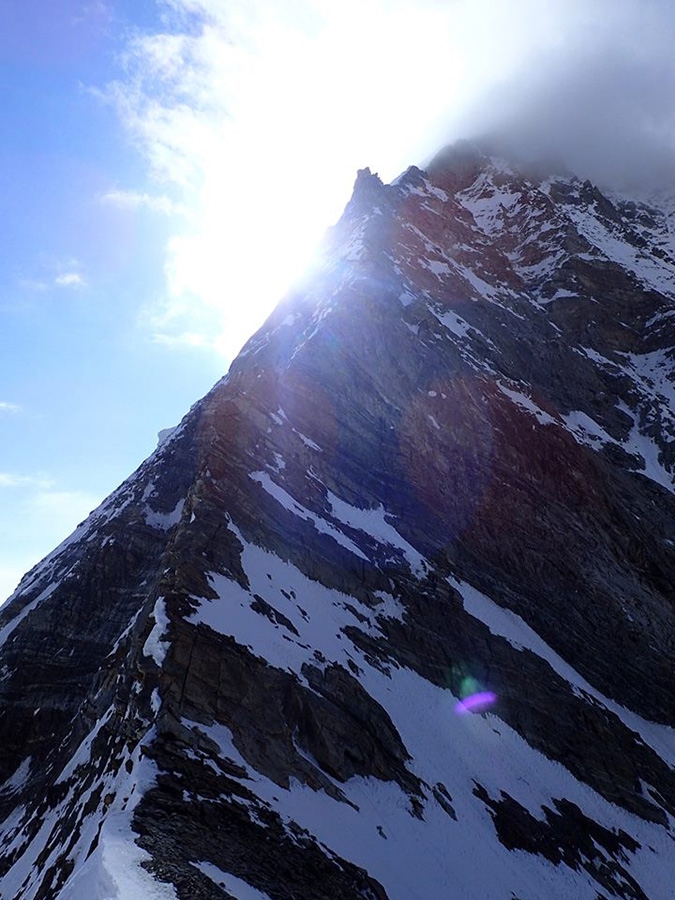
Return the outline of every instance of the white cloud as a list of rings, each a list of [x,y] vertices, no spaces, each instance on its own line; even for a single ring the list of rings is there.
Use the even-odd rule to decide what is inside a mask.
[[[73,257],[59,258],[49,258],[40,260],[39,265],[44,273],[39,277],[18,277],[17,282],[20,287],[31,292],[45,292],[55,288],[63,288],[80,289],[88,286],[86,279],[82,273],[83,265],[79,260]]]
[[[18,413],[22,408],[17,404],[6,401],[0,401],[0,412]]]
[[[155,195],[126,190],[112,189],[101,196],[102,202],[120,209],[133,210],[146,207],[152,211],[167,214],[175,214],[181,211],[179,206],[167,196],[161,194]]]
[[[87,286],[87,282],[79,272],[65,272],[56,276],[53,283],[57,286],[62,287],[83,288]]]
[[[0,488],[34,488],[45,489],[50,488],[53,484],[53,480],[43,474],[31,475],[24,475],[6,472],[0,472]]]
[[[448,141],[497,128],[517,134],[536,146],[549,133],[557,135],[556,147],[592,146],[595,156],[617,154],[616,144],[632,149],[625,157],[633,163],[637,147],[662,145],[675,90],[659,89],[659,78],[673,72],[673,13],[661,18],[644,0],[453,0],[165,0],[163,33],[134,34],[126,47],[125,74],[107,92],[144,155],[155,180],[178,194],[185,216],[167,245],[165,298],[145,318],[163,318],[172,328],[159,330],[184,345],[183,334],[202,334],[204,347],[213,347],[214,332],[230,357],[307,264],[313,247],[345,206],[357,168],[368,165],[387,180],[411,163],[421,163]],[[131,203],[149,203],[141,193]]]
[[[531,156],[552,155],[565,161],[580,177],[588,177],[602,185],[651,188],[675,180],[675,56],[672,51],[675,34],[675,7],[660,3],[647,3],[636,0],[592,0],[581,7],[575,2],[571,3],[575,28],[566,28],[555,43],[538,48],[528,62],[509,72],[485,94],[482,109],[473,111],[471,122],[475,128],[504,133],[512,145]]]

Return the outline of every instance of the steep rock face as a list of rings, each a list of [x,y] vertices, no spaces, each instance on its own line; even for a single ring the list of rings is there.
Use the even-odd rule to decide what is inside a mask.
[[[330,232],[312,277],[286,298],[220,381],[138,471],[23,583],[0,615],[2,726],[0,898],[132,897],[389,898],[667,898],[670,894],[675,808],[675,496],[675,264],[668,209],[611,196],[573,177],[524,172],[463,143],[387,185],[363,169],[341,222]],[[472,715],[457,700],[479,692],[494,702]]]

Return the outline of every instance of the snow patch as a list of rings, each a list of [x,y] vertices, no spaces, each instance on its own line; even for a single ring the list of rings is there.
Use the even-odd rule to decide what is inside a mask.
[[[594,446],[616,442],[597,422],[585,413],[580,410],[574,410],[563,416],[567,429],[574,436],[578,443],[590,446]]]
[[[159,597],[156,602],[152,613],[155,623],[143,647],[143,654],[148,657],[152,658],[158,667],[162,666],[164,662],[168,648],[168,640],[164,636],[168,630],[169,620],[166,610],[166,606],[164,597]]]
[[[440,312],[430,306],[430,310],[437,320],[451,332],[456,335],[463,338],[469,335],[471,327],[464,319],[451,310],[447,310]]]
[[[500,391],[521,409],[532,415],[543,425],[555,425],[560,423],[558,421],[535,404],[533,400],[521,392],[507,386],[500,382],[495,382]]]
[[[22,786],[26,781],[30,772],[32,756],[26,756],[15,771],[5,782],[0,789],[0,793],[13,793]]]
[[[639,472],[673,493],[675,493],[675,487],[673,475],[667,471],[660,461],[658,445],[648,436],[641,433],[635,415],[621,400],[616,406],[633,419],[633,427],[629,436],[622,445],[628,452],[638,455],[644,460],[645,468]]]
[[[237,900],[271,900],[269,895],[253,887],[244,880],[230,873],[225,873],[214,865],[208,862],[196,862],[191,864],[210,879],[217,885],[226,889],[231,896]]]
[[[318,452],[323,452],[322,448],[309,438],[300,432],[295,429],[293,429],[294,432],[308,448],[312,449]]]
[[[136,748],[132,774],[125,774],[117,787],[115,803],[98,830],[98,842],[96,848],[80,865],[76,865],[74,871],[55,900],[145,900],[178,900],[178,896],[173,886],[156,880],[141,864],[152,857],[135,843],[138,836],[131,828],[131,821],[134,809],[146,792],[155,785],[157,772],[156,765],[146,758],[140,758],[140,748]],[[83,851],[89,850],[89,841]]]
[[[334,516],[343,523],[355,529],[368,534],[379,543],[389,545],[401,551],[406,559],[412,570],[418,577],[422,577],[426,574],[428,567],[424,557],[408,542],[402,537],[393,525],[387,519],[395,518],[381,505],[375,508],[364,509],[353,506],[342,500],[330,491],[326,492]]]
[[[316,514],[299,503],[286,491],[272,480],[267,472],[260,471],[249,473],[251,479],[261,485],[266,492],[285,508],[295,515],[308,521],[312,522],[317,531],[328,536],[353,554],[367,561],[365,554],[348,538],[332,525]]]
[[[178,426],[171,426],[173,427],[166,428],[159,431],[157,435],[157,448],[161,447],[176,431]]]
[[[320,651],[326,659],[347,664],[349,659],[360,660],[362,655],[342,633],[347,626],[356,626],[363,631],[376,635],[381,634],[378,623],[379,618],[392,618],[400,615],[400,606],[388,595],[379,595],[380,604],[373,610],[356,599],[308,578],[294,566],[273,553],[246,541],[235,526],[230,526],[243,547],[241,564],[249,579],[249,590],[219,573],[209,573],[209,581],[218,595],[216,599],[203,599],[199,607],[186,621],[205,624],[219,633],[230,636],[272,665],[300,674],[303,663],[310,661],[316,665],[315,650]],[[292,629],[252,609],[255,595],[261,596],[290,623]]]
[[[171,511],[167,513],[159,512],[152,509],[146,505],[144,513],[146,523],[152,527],[167,531],[172,527],[179,523],[184,505],[185,500],[181,499]]]
[[[447,263],[435,260],[421,260],[422,264],[429,268],[432,273],[437,276],[441,276],[449,274],[451,270]]]

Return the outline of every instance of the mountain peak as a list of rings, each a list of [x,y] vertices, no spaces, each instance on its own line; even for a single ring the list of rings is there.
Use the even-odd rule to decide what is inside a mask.
[[[464,141],[386,185],[368,169],[360,170],[346,213],[328,235],[311,277],[283,301],[218,383],[161,442],[154,454],[24,581],[0,614],[0,846],[0,896],[19,900],[160,897],[325,900],[447,900],[449,883],[463,899],[617,896],[629,900],[665,900],[670,890],[675,792],[673,651],[675,558],[675,262],[667,212],[566,175],[538,176]]]

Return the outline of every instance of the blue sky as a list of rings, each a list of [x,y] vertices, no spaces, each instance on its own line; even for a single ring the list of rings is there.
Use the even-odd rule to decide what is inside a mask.
[[[4,125],[0,154],[0,193],[4,206],[0,224],[0,315],[2,320],[0,366],[0,595],[7,596],[22,573],[59,541],[154,448],[157,430],[176,423],[191,404],[221,375],[226,362],[215,353],[191,353],[153,341],[142,321],[143,308],[164,290],[164,253],[171,226],[167,216],[145,205],[123,207],[105,200],[107,194],[123,187],[158,192],[150,181],[145,160],[121,122],[118,111],[97,93],[119,74],[119,57],[130,29],[158,20],[154,3],[89,4],[42,0],[9,0],[0,6],[0,76]]]
[[[611,160],[616,171],[674,155],[673,10],[663,0],[352,0],[4,0],[0,5],[0,98],[3,126],[0,144],[0,484],[0,602],[24,574],[154,450],[158,430],[175,424],[226,370],[233,356],[307,264],[325,228],[336,220],[348,199],[357,168],[368,165],[387,180],[455,138],[517,122],[517,135],[534,145],[546,137],[558,150],[566,144],[592,176]]]

